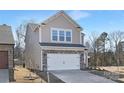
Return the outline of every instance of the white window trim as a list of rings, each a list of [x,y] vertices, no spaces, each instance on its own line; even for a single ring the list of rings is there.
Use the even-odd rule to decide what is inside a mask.
[[[72,30],[71,29],[67,29],[55,28],[51,28],[51,42],[58,43],[72,43]],[[66,33],[64,33],[64,41],[60,41],[59,38],[59,31],[65,31],[63,32],[69,31],[71,34],[71,41],[70,42],[66,41]],[[55,30],[56,30],[58,35],[57,37],[57,41],[54,41],[52,38],[52,31]]]
[[[59,34],[57,30],[57,41],[54,41],[52,38],[52,31],[57,29],[51,28],[51,41],[54,42],[58,42],[58,38]]]

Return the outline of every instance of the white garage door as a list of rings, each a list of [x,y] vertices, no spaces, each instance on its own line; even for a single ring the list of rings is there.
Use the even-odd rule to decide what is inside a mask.
[[[48,70],[67,70],[76,69],[80,69],[80,55],[78,54],[47,54],[47,62]]]

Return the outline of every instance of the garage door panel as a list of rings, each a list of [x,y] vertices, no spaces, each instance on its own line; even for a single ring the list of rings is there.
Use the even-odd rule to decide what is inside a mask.
[[[80,55],[78,54],[49,54],[47,55],[48,59],[47,57],[48,70],[63,70],[76,69],[80,69]]]
[[[7,69],[8,67],[8,52],[6,51],[0,51],[0,69]]]
[[[58,69],[62,69],[63,66],[61,57],[57,55],[50,54],[49,56],[48,54],[48,69],[51,70]],[[60,65],[61,65],[61,66],[60,67]]]

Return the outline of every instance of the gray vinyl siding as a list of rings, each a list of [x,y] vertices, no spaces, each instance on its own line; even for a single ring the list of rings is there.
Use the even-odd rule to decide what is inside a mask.
[[[62,16],[57,17],[55,20],[53,20],[50,22],[45,25],[47,26],[42,27],[41,34],[41,38],[42,42],[46,42],[50,43],[51,41],[51,28],[56,28],[67,29],[71,29],[72,31],[72,44],[80,44],[80,30],[77,28],[70,22],[64,17]]]
[[[36,32],[32,31],[32,30],[29,25],[27,28],[26,41],[25,40],[26,44],[25,51],[25,55],[26,63],[25,63],[27,67],[28,68],[40,70],[42,69],[41,66],[41,51],[39,41],[39,31],[34,31]]]

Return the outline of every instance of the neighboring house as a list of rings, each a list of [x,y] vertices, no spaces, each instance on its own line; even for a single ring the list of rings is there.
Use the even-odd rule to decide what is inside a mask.
[[[69,16],[63,11],[61,11],[59,12],[40,24],[41,25],[35,24],[31,24],[33,23],[28,24],[27,29],[25,43],[26,43],[25,50],[26,67],[32,69],[39,70],[45,72],[49,70],[65,70],[80,69],[84,69],[88,67],[87,52],[87,50],[83,43],[84,41],[84,35],[81,31],[83,30],[81,26],[80,26]]]
[[[124,41],[123,41],[118,44],[119,57],[120,65],[124,65]]]
[[[14,49],[14,39],[12,34],[11,27],[6,25],[7,24],[2,24],[4,25],[0,25],[0,70],[3,69],[8,69],[9,73],[9,80],[12,81],[14,80],[14,73],[13,69],[14,65],[14,55],[13,57]]]

